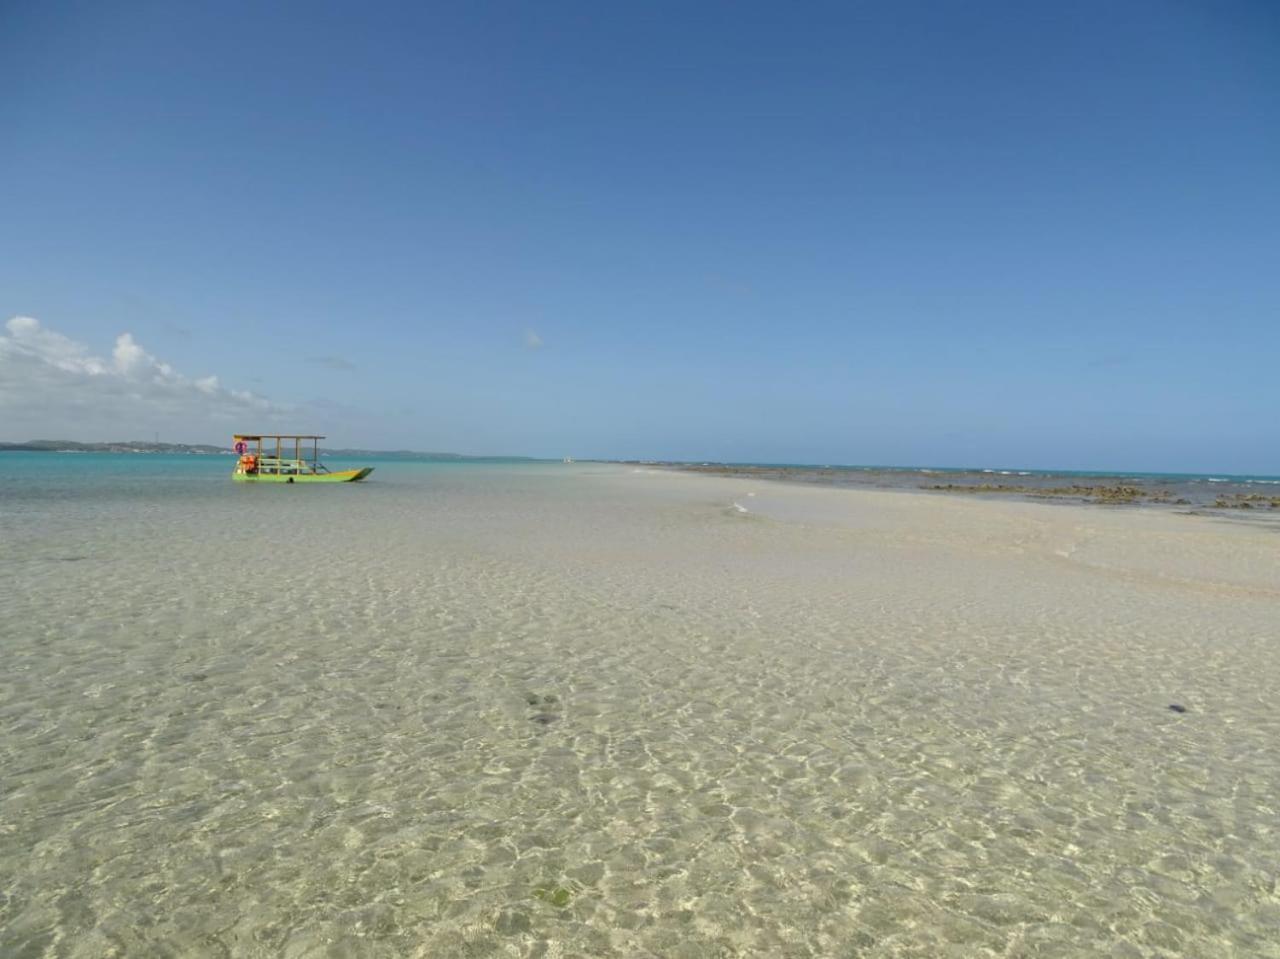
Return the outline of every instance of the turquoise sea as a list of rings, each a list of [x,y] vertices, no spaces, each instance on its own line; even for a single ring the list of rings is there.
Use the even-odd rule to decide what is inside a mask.
[[[772,471],[796,480],[847,486],[912,490],[938,483],[979,484],[1005,483],[1032,486],[1059,486],[1074,483],[1133,484],[1150,489],[1166,489],[1176,496],[1187,496],[1199,506],[1226,494],[1280,493],[1280,476],[1253,474],[1031,469],[1016,467],[972,467],[796,464],[792,463],[686,463],[674,465]],[[7,467],[1,483],[13,483],[13,496],[20,496],[23,487],[36,496],[40,488],[127,486],[131,477],[149,485],[152,480],[207,484],[221,490],[223,477],[232,469],[233,456],[182,454],[55,453],[14,451],[0,453],[0,463]],[[485,466],[514,468],[560,466],[560,462],[500,457],[457,459],[382,457],[375,454],[355,459],[324,459],[330,469],[347,469],[369,464],[381,471],[380,481],[414,475],[418,469],[464,471]],[[33,485],[33,475],[42,481]]]

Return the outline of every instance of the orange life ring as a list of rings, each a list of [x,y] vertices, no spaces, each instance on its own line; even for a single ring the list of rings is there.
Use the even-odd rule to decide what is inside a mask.
[[[246,454],[240,457],[240,462],[245,471],[250,472],[256,471],[257,465],[257,457],[252,454]]]

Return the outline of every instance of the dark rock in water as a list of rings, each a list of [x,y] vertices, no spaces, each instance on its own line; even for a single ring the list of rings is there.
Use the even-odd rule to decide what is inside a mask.
[[[532,721],[544,726],[549,725],[559,719],[559,717],[553,714],[547,713],[540,713],[532,716]]]
[[[527,693],[525,697],[526,703],[531,706],[539,705],[539,695],[532,693]]]
[[[1169,704],[1168,709],[1180,714],[1185,713],[1188,711],[1186,707],[1179,704]]]

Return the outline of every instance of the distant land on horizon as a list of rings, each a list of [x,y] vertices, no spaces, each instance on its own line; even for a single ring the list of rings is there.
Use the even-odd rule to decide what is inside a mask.
[[[228,455],[234,452],[230,447],[205,444],[166,443],[134,440],[130,441],[86,442],[63,440],[35,439],[23,442],[0,442],[0,452],[101,452],[124,453],[168,453],[202,455]],[[427,459],[463,461],[500,459],[504,460],[535,461],[534,457],[516,456],[486,456],[468,455],[446,452],[427,452],[403,450],[385,451],[343,448],[331,449],[321,447],[320,455],[342,458],[374,456],[386,459]]]
[[[959,466],[871,464],[750,462],[696,459],[578,457],[577,462],[673,468],[696,472],[722,473],[747,476],[773,472],[802,472],[829,475],[849,472],[872,473],[976,474],[1106,477],[1219,477],[1223,479],[1251,477],[1274,483],[1280,476],[1264,472],[1236,473],[1229,471],[1149,470],[1079,467],[1068,468]],[[234,455],[230,447],[216,445],[156,442],[139,440],[96,442],[65,440],[34,439],[23,442],[0,442],[0,452],[88,452],[158,454]],[[434,451],[382,450],[320,447],[321,456],[342,459],[374,457],[384,460],[467,462],[558,462],[560,458],[494,454],[481,455]]]

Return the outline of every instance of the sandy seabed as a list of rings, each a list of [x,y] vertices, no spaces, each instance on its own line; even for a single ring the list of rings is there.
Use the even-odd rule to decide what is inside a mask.
[[[10,957],[771,956],[1280,957],[1280,532],[1191,515],[800,487],[609,466],[386,467],[361,487],[111,486],[0,501],[0,956]]]

